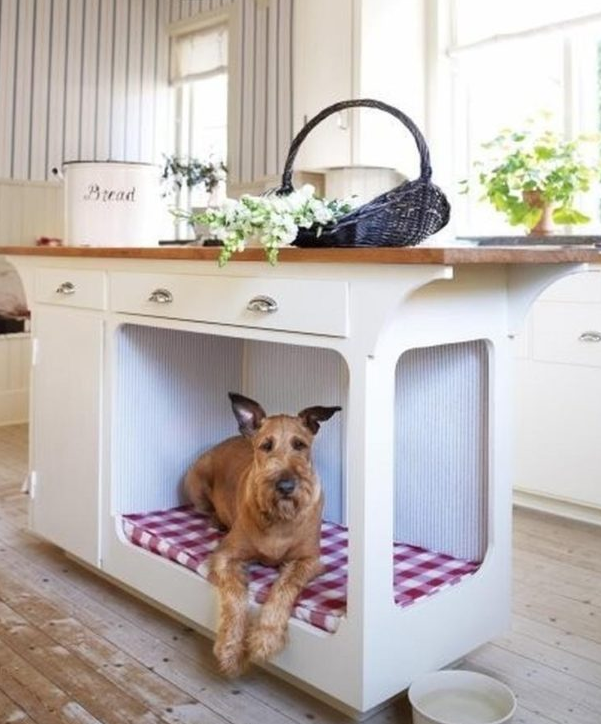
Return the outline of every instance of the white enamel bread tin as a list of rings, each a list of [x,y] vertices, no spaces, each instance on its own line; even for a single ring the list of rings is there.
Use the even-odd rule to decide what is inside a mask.
[[[159,238],[160,180],[160,170],[158,166],[144,163],[85,161],[72,161],[63,164],[64,190],[65,236],[64,243],[69,246],[122,247],[156,246]]]

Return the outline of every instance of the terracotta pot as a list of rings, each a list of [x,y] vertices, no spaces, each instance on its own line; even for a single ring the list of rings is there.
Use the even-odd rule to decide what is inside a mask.
[[[540,191],[534,190],[529,191],[523,191],[523,199],[529,206],[542,209],[542,214],[540,219],[536,225],[529,231],[528,236],[545,236],[554,234],[554,227],[552,219],[552,206],[547,202],[543,198]]]

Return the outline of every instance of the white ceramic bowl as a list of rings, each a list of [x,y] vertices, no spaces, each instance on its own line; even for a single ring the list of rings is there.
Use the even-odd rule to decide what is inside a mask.
[[[504,684],[491,677],[475,672],[459,670],[445,670],[425,675],[416,680],[409,688],[408,697],[412,707],[413,717],[413,724],[506,724],[511,721],[516,708],[516,699],[510,689]]]

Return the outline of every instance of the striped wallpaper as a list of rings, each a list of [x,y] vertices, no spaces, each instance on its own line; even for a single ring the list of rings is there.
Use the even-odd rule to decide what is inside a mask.
[[[294,345],[286,345],[126,324],[116,332],[118,362],[113,419],[114,470],[115,490],[113,509],[119,512],[138,512],[176,505],[182,502],[180,483],[188,467],[203,451],[227,437],[239,434],[227,395],[228,391],[237,391],[259,401],[269,414],[283,412],[292,414],[313,404],[346,405],[347,373],[341,358],[334,351]],[[329,520],[344,521],[343,412],[322,425],[314,445],[313,457],[324,487],[326,502],[325,515]]]
[[[462,558],[482,561],[487,545],[488,467],[488,397],[489,379],[487,346],[484,340],[409,350],[401,356],[396,369],[395,476],[395,539]]]
[[[67,0],[0,0],[0,179],[41,180],[51,179],[51,168],[66,160],[95,160],[160,161],[161,152],[169,152],[174,142],[173,106],[168,81],[169,59],[168,24],[240,2],[241,32],[236,41],[240,62],[239,119],[232,119],[231,151],[233,180],[251,181],[280,170],[291,136],[291,28],[293,0]]]

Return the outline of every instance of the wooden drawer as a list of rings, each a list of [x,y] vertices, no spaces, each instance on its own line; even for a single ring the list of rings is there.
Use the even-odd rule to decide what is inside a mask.
[[[138,274],[117,272],[111,275],[111,306],[113,311],[241,326],[339,336],[348,335],[348,286],[346,282],[296,279],[274,279],[245,277]]]
[[[533,360],[601,367],[601,304],[546,302],[540,302],[535,305],[532,321],[532,342]]]
[[[35,277],[35,301],[39,303],[95,309],[107,309],[106,288],[106,277],[104,272],[91,270],[79,270],[47,268],[37,270]]]

